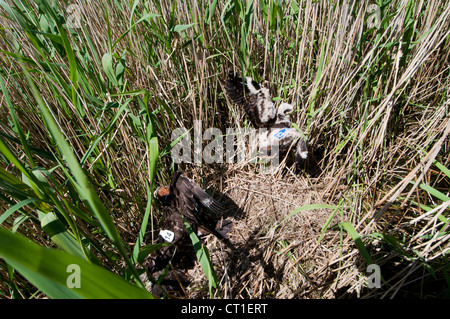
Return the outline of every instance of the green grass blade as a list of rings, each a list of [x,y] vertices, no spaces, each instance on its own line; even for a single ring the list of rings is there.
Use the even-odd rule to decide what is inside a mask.
[[[271,0],[270,2],[269,17],[268,15],[269,23],[269,29],[273,31],[276,31],[277,29],[277,11],[278,4],[276,0]]]
[[[50,212],[51,213],[43,214],[41,221],[41,226],[47,235],[62,249],[66,252],[71,254],[80,258],[86,259],[85,253],[83,249],[73,234],[67,230],[66,226],[58,219],[54,213]]]
[[[0,137],[0,152],[18,169],[19,169],[22,174],[30,181],[30,185],[36,194],[41,198],[45,197],[41,190],[42,188],[38,179],[34,175],[30,173],[3,141]],[[19,181],[14,177],[10,177],[13,176],[2,169],[2,175],[10,175],[9,181]],[[14,182],[15,184],[19,183]]]
[[[7,106],[15,127],[15,130],[18,135],[22,145],[24,149],[24,151],[32,167],[35,167],[36,165],[30,151],[30,148],[26,140],[25,135],[22,129],[18,118],[13,105],[10,99],[9,94],[4,84],[3,78],[0,74],[0,88]]]
[[[102,59],[102,63],[103,69],[105,73],[108,78],[116,87],[118,86],[118,82],[115,73],[113,65],[114,64],[113,59],[113,54],[109,52],[108,52],[103,55]]]
[[[143,21],[148,21],[148,20],[161,16],[158,14],[151,13],[147,13],[143,15],[139,20],[129,27],[129,29],[125,31],[122,35],[119,36],[112,46],[113,49],[122,39],[124,37],[133,29],[134,29],[136,25],[137,25]],[[133,12],[135,9],[135,7],[137,3],[135,3],[135,5],[133,7]],[[133,19],[129,20],[132,21],[132,20]]]
[[[139,261],[139,255],[141,250],[141,246],[147,229],[148,223],[150,216],[152,200],[152,192],[148,184],[149,183],[146,183],[147,189],[147,204],[143,219],[136,243],[133,249],[132,261],[134,264]]]
[[[355,243],[358,249],[368,264],[373,264],[373,261],[365,246],[362,241],[360,236],[353,226],[350,222],[342,222],[341,225],[345,231],[349,234]]]
[[[37,201],[39,200],[36,198],[28,198],[18,203],[11,207],[7,210],[1,215],[0,216],[0,225],[10,216],[15,212],[21,209],[22,207]]]
[[[24,72],[43,117],[54,140],[57,146],[60,150],[70,170],[73,175],[74,179],[71,179],[80,196],[85,202],[96,217],[105,231],[107,235],[116,246],[129,267],[132,267],[136,279],[140,282],[139,277],[131,263],[125,250],[125,246],[118,232],[112,219],[98,195],[89,181],[72,149],[61,132],[49,109],[42,99],[34,83],[25,67],[22,68]]]
[[[319,63],[315,80],[315,87],[311,96],[309,108],[309,114],[312,115],[316,112],[314,112],[316,100],[319,89],[319,85],[321,80],[324,63],[325,57],[326,52],[325,49],[327,46],[327,42],[325,41],[322,43],[320,56]]]
[[[448,177],[450,178],[450,169],[446,167],[439,162],[435,160],[435,161],[432,162],[441,170],[442,174],[443,173]]]
[[[33,243],[21,235],[11,233],[10,231],[0,228],[0,254],[7,263],[18,271],[34,285],[51,298],[103,298],[107,299],[112,298],[152,298],[152,295],[143,289],[133,286],[117,275],[99,266],[89,263],[82,259],[72,255],[53,249],[45,248]],[[67,285],[73,272],[67,270],[69,265],[77,265],[79,268],[79,278],[80,288],[69,288]]]
[[[83,165],[97,146],[98,144],[105,136],[107,134],[113,129],[117,121],[123,112],[128,108],[128,103],[132,100],[128,99],[123,103],[120,106],[115,113],[113,118],[108,124],[107,128],[102,131],[97,139],[91,144],[81,160],[80,164]]]
[[[67,36],[65,29],[61,23],[61,19],[58,18],[57,15],[52,6],[49,5],[48,1],[39,1],[40,7],[43,8],[45,13],[52,18],[53,21],[56,25],[58,32],[61,37],[64,48],[67,55],[68,60],[69,64],[71,85],[71,93],[72,102],[75,106],[76,109],[78,104],[77,93],[78,85],[77,68],[77,64],[74,52],[71,46],[71,44]]]
[[[445,202],[450,200],[450,197],[441,192],[434,188],[426,184],[420,182],[419,187],[432,195],[437,198]],[[412,183],[414,184],[413,180]]]
[[[25,73],[30,86],[32,88],[33,94],[38,104],[43,117],[54,140],[63,155],[68,166],[76,181],[75,186],[79,192],[82,199],[84,199],[93,212],[100,221],[104,229],[112,241],[120,245],[121,240],[117,231],[111,218],[107,213],[106,209],[95,191],[89,181],[69,144],[67,142],[64,135],[61,132],[50,111],[40,96],[38,91],[29,75],[24,69]]]
[[[185,225],[189,234],[191,240],[198,260],[208,280],[209,289],[210,293],[210,297],[212,297],[212,289],[213,287],[217,289],[219,281],[212,265],[211,265],[209,253],[206,247],[202,244],[197,236],[190,226],[188,222],[184,218],[184,216],[182,216]]]
[[[341,199],[338,205],[330,215],[324,224],[321,230],[321,234],[318,240],[318,244],[319,244],[325,234],[325,233],[334,217],[336,213],[343,203],[343,199]]]
[[[147,257],[149,255],[165,246],[169,246],[173,244],[167,243],[156,243],[158,244],[153,244],[147,245],[141,248],[138,255],[137,260],[138,263],[143,263]]]
[[[8,188],[14,191],[21,193],[21,196],[25,198],[28,197],[33,197],[33,199],[36,195],[36,194],[28,184],[26,184],[16,177],[10,173],[6,171],[3,167],[0,166],[0,181],[2,185],[3,191],[5,191],[7,187]],[[2,142],[0,138],[0,147]]]

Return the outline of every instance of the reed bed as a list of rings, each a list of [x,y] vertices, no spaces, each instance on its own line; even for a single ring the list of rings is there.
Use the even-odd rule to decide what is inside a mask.
[[[92,298],[153,297],[145,289],[145,257],[153,251],[163,213],[152,197],[155,186],[168,183],[171,170],[172,131],[181,126],[193,131],[195,121],[201,121],[202,129],[213,127],[225,133],[227,128],[249,128],[244,112],[226,97],[223,84],[230,69],[252,77],[270,88],[277,104],[281,99],[296,106],[291,118],[307,135],[310,154],[305,170],[296,173],[283,161],[277,169],[265,174],[253,163],[184,163],[179,166],[191,177],[215,195],[236,205],[228,214],[235,221],[232,238],[239,249],[233,252],[214,238],[205,238],[202,248],[209,252],[209,260],[200,259],[190,273],[194,281],[186,290],[185,298],[432,298],[449,296],[449,207],[450,199],[449,102],[450,6],[444,1],[391,0],[371,3],[364,1],[345,2],[260,0],[206,1],[41,1],[0,0],[0,99],[0,295],[4,298]],[[82,289],[68,289],[68,264],[80,264]],[[371,289],[369,265],[380,266],[380,286]]]

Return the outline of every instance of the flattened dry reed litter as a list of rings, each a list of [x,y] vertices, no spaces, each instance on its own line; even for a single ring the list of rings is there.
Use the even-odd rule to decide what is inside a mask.
[[[231,251],[217,239],[210,236],[206,241],[214,267],[221,281],[221,296],[227,298],[306,298],[335,297],[331,286],[333,274],[328,266],[338,249],[339,239],[338,232],[329,230],[319,243],[321,229],[334,210],[328,209],[319,209],[300,211],[285,220],[296,208],[313,203],[331,204],[325,199],[324,192],[326,188],[320,182],[297,175],[275,176],[271,174],[261,174],[230,169],[223,178],[224,192],[239,208],[234,211],[227,212],[227,218],[233,220],[234,226],[230,239],[236,246],[235,251]],[[189,288],[189,298],[200,298],[208,296],[207,282],[199,265],[189,272],[194,281]],[[331,223],[336,223],[340,221],[336,216]]]

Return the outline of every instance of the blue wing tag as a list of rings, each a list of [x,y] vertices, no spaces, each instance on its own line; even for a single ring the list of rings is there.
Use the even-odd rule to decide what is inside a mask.
[[[281,139],[285,134],[285,133],[288,129],[289,128],[284,128],[282,129],[275,134],[274,136]]]

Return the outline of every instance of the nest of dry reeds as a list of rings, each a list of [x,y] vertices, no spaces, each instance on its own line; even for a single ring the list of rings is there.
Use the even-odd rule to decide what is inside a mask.
[[[230,239],[236,249],[230,249],[212,235],[207,238],[205,243],[210,252],[213,266],[220,280],[220,290],[215,292],[226,298],[307,298],[334,297],[336,287],[332,287],[335,275],[329,266],[338,252],[334,247],[338,247],[340,239],[337,232],[331,231],[323,232],[322,229],[330,216],[331,209],[317,209],[294,212],[296,208],[314,203],[330,204],[323,181],[309,179],[305,176],[290,174],[262,174],[255,171],[242,172],[231,167],[222,177],[220,182],[223,186],[221,200],[230,208],[226,213],[226,218],[232,220],[234,225]],[[208,297],[208,284],[199,264],[188,272],[193,281],[188,290],[188,298]],[[212,187],[218,184],[216,180]]]

